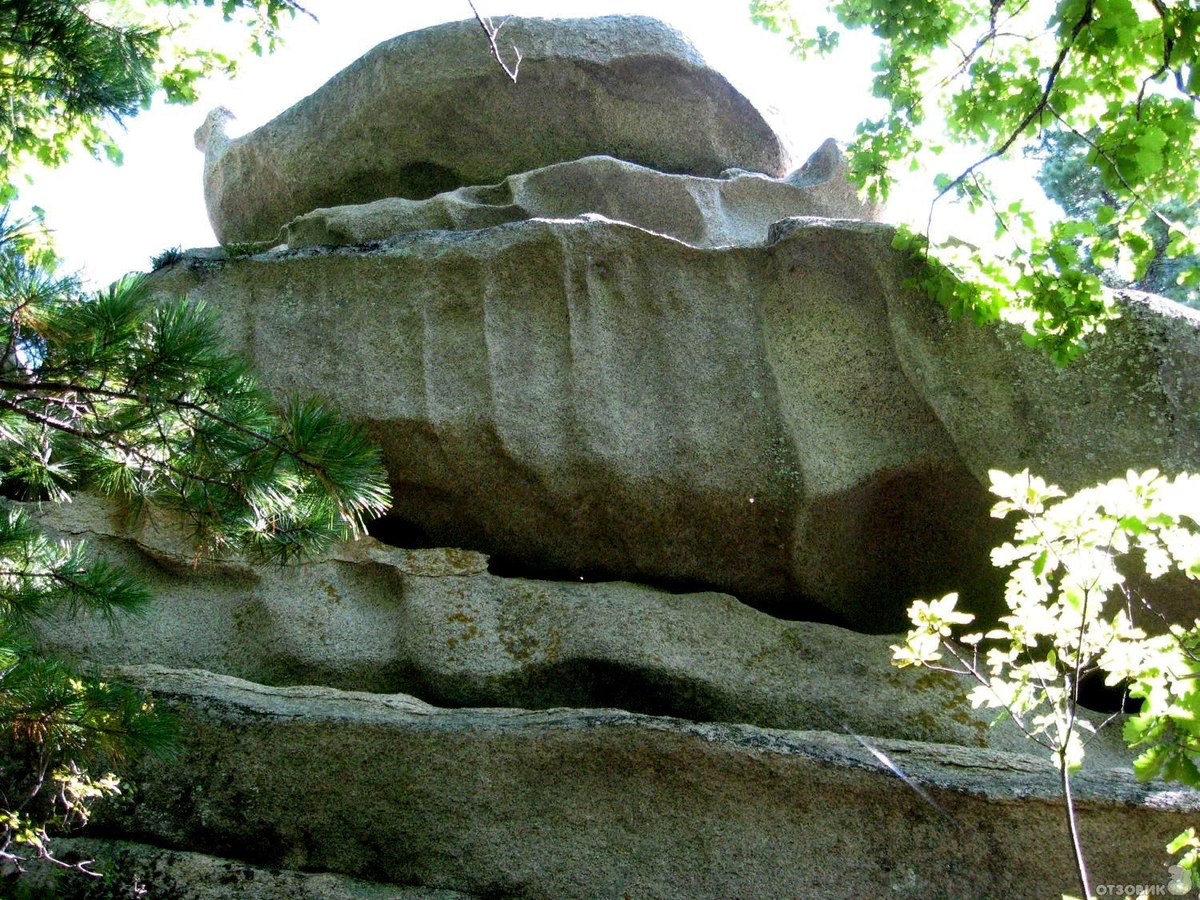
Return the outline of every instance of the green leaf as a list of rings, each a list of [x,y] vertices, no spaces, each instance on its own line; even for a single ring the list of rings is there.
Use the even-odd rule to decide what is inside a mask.
[[[1197,846],[1198,842],[1194,828],[1190,827],[1177,836],[1166,845],[1167,852],[1173,855],[1178,853],[1185,848]]]

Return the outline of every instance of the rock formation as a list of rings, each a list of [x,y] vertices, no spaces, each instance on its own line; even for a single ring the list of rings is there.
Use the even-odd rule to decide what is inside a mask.
[[[465,551],[390,548],[368,538],[299,568],[265,568],[230,559],[194,566],[194,555],[158,523],[129,530],[114,521],[110,506],[84,494],[68,505],[44,507],[36,514],[60,537],[85,536],[94,549],[143,576],[157,600],[129,629],[112,629],[104,621],[63,619],[54,623],[53,638],[58,648],[115,664],[205,669],[268,685],[323,685],[344,690],[411,694],[443,707],[616,708],[701,722],[744,723],[766,728],[821,730],[1011,751],[1025,750],[1025,739],[1011,724],[990,729],[991,713],[971,709],[966,694],[972,685],[945,674],[889,666],[894,636],[860,634],[828,624],[780,620],[718,593],[676,594],[626,582],[585,583],[497,577],[486,572],[487,557]],[[1110,730],[1094,742],[1090,754],[1115,766],[1124,758],[1118,734]]]
[[[612,710],[437,709],[405,695],[362,694],[317,687],[269,688],[203,671],[128,670],[128,675],[184,718],[189,736],[179,758],[139,767],[137,801],[128,812],[111,814],[107,825],[171,847],[198,847],[270,868],[337,872],[405,885],[451,889],[482,897],[956,897],[1035,896],[1070,886],[1072,871],[1065,853],[1057,774],[1050,762],[1023,755],[872,738],[867,746],[846,732],[765,730],[746,725],[702,724]],[[1169,799],[1124,772],[1100,769],[1075,780],[1091,870],[1098,883],[1163,883],[1161,846],[1193,821],[1200,804]],[[893,774],[872,748],[927,791],[927,799]]]
[[[518,571],[564,577],[616,578],[727,591],[764,610],[792,617],[829,616],[867,630],[897,630],[913,597],[959,589],[982,612],[998,586],[987,553],[1005,533],[988,515],[987,468],[1032,468],[1073,488],[1137,468],[1194,469],[1200,443],[1200,404],[1194,403],[1196,316],[1165,316],[1131,298],[1107,349],[1064,371],[1028,353],[1015,334],[953,322],[902,287],[908,271],[886,225],[812,218],[789,219],[777,227],[769,244],[705,250],[623,223],[592,216],[570,220],[528,220],[480,230],[411,232],[368,247],[283,252],[213,266],[177,267],[161,285],[222,306],[235,344],[249,354],[274,391],[334,395],[348,415],[369,422],[387,457],[395,491],[393,518],[431,543],[476,547]]]
[[[282,242],[249,258],[194,252],[154,276],[157,289],[216,305],[228,335],[277,394],[319,393],[368,427],[385,452],[395,503],[370,538],[296,569],[264,571],[230,558],[196,566],[161,512],[134,515],[90,497],[36,511],[49,529],[90,542],[148,580],[159,602],[126,632],[64,619],[45,631],[47,643],[120,670],[180,717],[180,757],[139,763],[127,802],[102,809],[91,841],[163,897],[233,877],[242,896],[614,897],[1051,896],[1074,888],[1053,767],[1011,727],[991,727],[953,676],[886,665],[911,600],[957,589],[982,616],[996,615],[1002,578],[987,558],[1006,526],[988,516],[987,469],[1031,469],[1071,489],[1135,468],[1200,469],[1200,317],[1148,297],[1128,295],[1107,340],[1072,368],[1058,369],[1026,349],[1015,331],[956,322],[905,285],[909,264],[844,180],[844,160],[828,141],[795,173],[766,122],[674,32],[647,19],[513,20],[505,30],[525,56],[515,87],[494,65],[473,22],[442,26],[384,43],[299,105],[245,138],[228,139],[220,110],[201,128],[210,214],[220,239]],[[1118,731],[1110,726],[1093,743],[1077,786],[1084,841],[1096,883],[1164,885],[1162,845],[1200,811],[1197,795],[1134,781]],[[1192,583],[1163,602],[1180,621],[1197,609]]]
[[[814,160],[825,163],[829,152],[842,159],[835,145],[828,142],[796,175],[809,172],[804,181],[781,181],[754,173],[730,171],[721,179],[668,174],[605,156],[586,157],[507,177],[502,184],[460,188],[422,201],[393,197],[367,203],[314,210],[287,223],[279,236],[290,249],[318,246],[358,245],[387,239],[403,233],[422,230],[469,231],[535,218],[575,218],[591,214],[674,238],[696,248],[763,245],[771,225],[785,217],[802,215],[829,218],[865,219],[875,215],[855,195],[841,171],[811,172]]]
[[[430,544],[477,547],[520,571],[564,577],[617,578],[725,590],[761,608],[795,617],[829,616],[877,630],[900,627],[912,596],[959,588],[978,600],[992,571],[986,553],[1000,534],[987,515],[989,501],[943,426],[904,373],[890,334],[888,300],[903,278],[887,227],[815,220],[771,245],[708,251],[622,223],[591,217],[573,220],[530,220],[477,231],[409,233],[372,248],[289,252],[277,258],[254,257],[217,267],[177,268],[161,285],[222,307],[235,345],[249,354],[273,391],[331,395],[383,445],[395,491],[393,518],[422,533]]]
[[[521,76],[515,84],[497,67],[473,19],[406,34],[381,44],[308,97],[256,131],[234,140],[224,139],[221,119],[206,142],[205,195],[213,228],[221,243],[274,239],[285,222],[319,207],[397,197],[420,200],[462,186],[491,184],[519,172],[599,153],[663,171],[714,177],[730,166],[782,177],[790,164],[787,150],[758,111],[721,76],[710,68],[681,34],[654,19],[614,17],[583,20],[508,19],[504,39],[522,48]]]

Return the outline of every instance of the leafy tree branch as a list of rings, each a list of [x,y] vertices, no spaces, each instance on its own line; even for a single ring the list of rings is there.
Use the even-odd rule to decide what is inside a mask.
[[[1133,764],[1139,777],[1147,779],[1160,775],[1200,787],[1195,757],[1200,750],[1200,694],[1196,689],[1200,666],[1200,619],[1189,629],[1175,623],[1163,634],[1151,636],[1138,622],[1150,608],[1129,594],[1120,560],[1136,552],[1151,579],[1175,571],[1200,580],[1200,476],[1182,475],[1170,480],[1156,472],[1134,473],[1068,496],[1027,471],[1014,475],[992,471],[992,491],[998,498],[993,516],[1020,515],[1013,539],[992,552],[994,564],[1011,569],[1006,588],[1007,614],[987,633],[955,634],[974,617],[956,610],[957,595],[914,603],[909,612],[914,627],[893,651],[896,666],[927,666],[970,676],[978,683],[970,698],[973,705],[997,709],[1011,717],[1028,737],[1051,754],[1060,773],[1067,831],[1083,897],[1093,897],[1075,811],[1069,773],[1083,763],[1086,743],[1081,732],[1095,733],[1098,727],[1080,716],[1080,687],[1086,677],[1102,673],[1110,684],[1129,683],[1128,695],[1143,702],[1140,712],[1126,720],[1123,737],[1133,746],[1149,745]],[[1173,850],[1200,850],[1185,834],[1172,844]],[[1196,865],[1196,853],[1184,858],[1185,873]],[[942,664],[943,653],[955,660],[953,665]]]
[[[1170,4],[1157,0],[1027,0],[838,0],[797,14],[784,0],[754,0],[751,18],[787,37],[799,54],[834,51],[839,28],[869,30],[882,46],[872,91],[889,109],[884,117],[862,122],[848,150],[851,176],[874,200],[887,198],[899,167],[930,170],[945,147],[984,148],[968,166],[935,178],[927,232],[938,204],[949,196],[972,212],[986,213],[1011,246],[972,250],[961,245],[932,247],[919,235],[908,235],[901,243],[919,262],[931,264],[918,285],[947,304],[953,315],[969,314],[981,323],[1003,318],[1023,326],[1027,342],[1064,364],[1082,353],[1116,311],[1097,274],[1111,271],[1110,261],[1120,260],[1121,279],[1106,278],[1109,284],[1143,284],[1156,260],[1193,257],[1200,231],[1166,212],[1171,203],[1189,207],[1199,201],[1197,108],[1200,13],[1189,4]],[[1073,134],[1092,142],[1086,161],[1115,200],[1092,217],[1049,222],[1031,214],[1021,196],[1005,198],[981,172],[1037,147],[1049,132]],[[1187,297],[1200,283],[1200,268],[1182,265],[1174,271],[1171,295]]]

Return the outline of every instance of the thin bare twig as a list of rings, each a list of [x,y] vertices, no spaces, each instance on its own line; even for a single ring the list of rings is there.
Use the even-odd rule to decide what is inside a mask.
[[[493,57],[512,81],[513,83],[517,82],[519,66],[523,58],[518,48],[513,44],[512,49],[516,56],[515,62],[511,68],[505,63],[497,44],[497,36],[500,30],[507,21],[507,18],[498,25],[494,25],[491,18],[481,16],[472,0],[468,0],[468,4],[472,10],[476,20],[484,31],[487,37]]]
[[[950,42],[963,58],[962,62],[956,67],[955,71],[943,78],[938,86],[945,86],[966,71],[978,52],[988,44],[993,42],[1002,37],[1020,39],[1030,43],[1034,38],[1030,36],[1012,32],[1007,32],[999,30],[996,17],[1005,0],[998,3],[993,2],[989,24],[989,29],[976,42],[975,46],[969,51],[964,51],[956,42]],[[1028,0],[1024,0],[1015,11],[1011,12],[1004,24],[1012,21],[1022,12],[1028,4]]]
[[[284,5],[294,12],[298,12],[310,18],[315,22],[319,22],[319,20],[315,14],[294,0],[283,0]]]

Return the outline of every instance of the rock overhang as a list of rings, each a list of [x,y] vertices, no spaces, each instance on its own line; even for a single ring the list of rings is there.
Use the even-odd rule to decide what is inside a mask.
[[[1158,364],[1130,367],[1104,350],[1063,371],[1028,351],[1012,328],[985,329],[955,321],[904,286],[909,264],[891,245],[892,229],[876,223],[800,216],[777,222],[766,245],[702,250],[635,226],[590,215],[574,219],[516,221],[475,231],[414,231],[364,247],[287,251],[211,266],[203,276],[181,269],[161,281],[225,307],[230,336],[253,357],[274,390],[332,393],[350,415],[369,422],[391,465],[397,516],[434,541],[469,544],[528,571],[712,587],[784,615],[815,615],[819,607],[874,631],[904,627],[903,609],[916,597],[960,588],[980,611],[995,609],[1001,579],[986,551],[1005,537],[1005,526],[988,517],[987,469],[1030,467],[1074,487],[1122,474],[1130,459],[1171,472],[1198,462],[1200,414],[1184,402],[1197,383],[1185,364],[1200,344],[1195,316],[1162,317],[1137,300],[1111,329],[1121,340],[1120,358],[1150,355]],[[294,320],[312,326],[297,335]]]
[[[365,249],[291,252],[214,266],[202,280],[180,274],[191,296],[223,305],[231,335],[251,356],[274,391],[332,394],[349,415],[369,423],[388,460],[396,496],[395,516],[418,525],[432,539],[477,547],[534,570],[714,587],[789,616],[817,615],[821,606],[876,631],[901,626],[907,601],[968,572],[915,553],[909,534],[934,535],[952,555],[987,573],[985,530],[955,526],[971,489],[975,512],[986,522],[986,498],[959,461],[952,441],[902,373],[891,344],[884,285],[863,286],[869,266],[838,272],[835,253],[790,239],[758,247],[706,251],[618,222],[588,219],[524,221],[471,232],[416,231]],[[861,242],[846,254],[890,252],[890,231],[820,219],[822,234],[841,228]],[[353,390],[345,361],[354,361]]]

